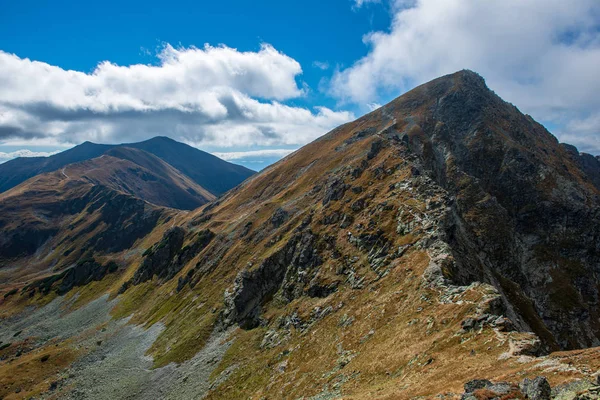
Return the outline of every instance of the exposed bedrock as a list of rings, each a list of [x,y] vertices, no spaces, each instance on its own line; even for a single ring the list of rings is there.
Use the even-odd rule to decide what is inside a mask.
[[[488,90],[482,78],[473,73],[465,73],[461,88],[447,93],[444,80],[429,90],[440,92],[437,102],[430,107],[428,118],[422,118],[418,130],[420,134],[410,138],[409,147],[432,173],[435,180],[455,198],[447,224],[447,239],[456,262],[450,276],[455,282],[463,284],[477,280],[492,283],[501,293],[509,309],[515,309],[522,329],[532,330],[541,337],[548,349],[568,349],[600,345],[600,313],[598,291],[600,280],[600,206],[599,193],[590,174],[577,168],[581,164],[569,161],[575,156],[566,151],[543,127]],[[584,161],[594,165],[586,167],[590,172],[595,165],[594,161],[584,157]]]
[[[226,327],[232,323],[237,323],[246,330],[255,327],[259,324],[261,307],[281,289],[281,296],[288,301],[300,296],[309,280],[308,273],[321,264],[322,261],[316,250],[317,236],[308,231],[297,231],[291,239],[281,248],[265,259],[261,264],[256,267],[243,270],[237,275],[232,290],[225,293],[225,308],[221,320]]]

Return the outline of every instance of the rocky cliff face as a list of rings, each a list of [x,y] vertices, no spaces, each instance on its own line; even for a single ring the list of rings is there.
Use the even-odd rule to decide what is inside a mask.
[[[502,294],[513,317],[522,329],[535,331],[550,348],[574,348],[598,345],[600,336],[598,300],[598,276],[600,265],[600,201],[593,160],[559,144],[556,139],[540,125],[497,96],[487,88],[482,78],[471,72],[466,71],[429,83],[385,107],[381,114],[394,116],[396,126],[400,126],[399,139],[405,141],[408,149],[416,154],[437,183],[454,198],[446,232],[455,262],[448,274],[452,280],[463,284],[478,280],[492,283]]]

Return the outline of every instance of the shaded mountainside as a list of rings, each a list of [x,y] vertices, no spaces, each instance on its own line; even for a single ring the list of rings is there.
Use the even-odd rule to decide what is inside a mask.
[[[67,165],[57,171],[39,175],[0,195],[0,281],[4,283],[21,280],[24,275],[45,273],[50,267],[54,270],[62,270],[83,257],[97,252],[112,253],[130,249],[137,240],[143,238],[155,228],[162,215],[175,214],[175,212],[162,210],[160,206],[186,210],[194,209],[215,199],[213,195],[174,168],[157,157],[141,150],[119,147],[110,150],[97,158]]]
[[[165,137],[157,137],[143,142],[118,145],[108,145],[86,142],[66,151],[47,157],[19,158],[0,164],[0,192],[4,192],[34,176],[43,173],[56,171],[70,164],[88,160],[99,157],[109,151],[118,151],[123,147],[143,150],[156,156],[190,178],[193,182],[209,191],[213,196],[218,196],[237,185],[245,179],[255,173],[244,167],[226,162],[210,154]]]
[[[75,164],[59,171],[40,175],[0,195],[0,282],[22,282],[26,276],[33,277],[48,271],[60,271],[84,258],[95,254],[115,253],[130,249],[136,241],[148,235],[162,220],[175,213],[149,203],[124,191],[118,184],[124,173],[145,177],[149,175],[148,171],[140,171],[140,166],[123,160],[104,156],[93,160]],[[131,178],[126,180],[132,185],[138,182]],[[159,187],[156,179],[151,187]]]
[[[456,282],[465,284],[478,280],[492,283],[502,294],[513,318],[522,329],[535,331],[550,348],[578,348],[598,345],[600,337],[598,298],[600,255],[600,191],[592,168],[581,168],[586,157],[561,145],[545,128],[503,101],[486,87],[482,78],[473,73],[464,72],[451,77],[441,78],[415,90],[384,108],[381,113],[405,117],[395,122],[395,126],[404,129],[407,147],[416,154],[435,180],[454,197],[446,232],[455,262],[449,269],[448,276]]]
[[[594,347],[599,341],[600,203],[596,160],[560,143],[539,124],[496,96],[476,73],[465,70],[424,84],[368,115],[340,127],[252,177],[210,204],[188,213],[155,209],[146,203],[144,215],[160,212],[155,228],[141,234],[129,250],[113,252],[87,236],[79,243],[94,244],[83,262],[71,261],[73,270],[37,284],[48,293],[74,295],[73,319],[83,310],[110,307],[113,320],[88,334],[73,333],[55,342],[30,342],[36,325],[16,311],[35,304],[40,315],[49,315],[55,307],[42,292],[7,287],[0,311],[7,317],[0,339],[10,344],[0,351],[0,376],[15,376],[4,381],[0,395],[13,393],[18,384],[24,396],[42,393],[44,398],[108,398],[121,397],[178,399],[297,398],[409,399],[414,398],[487,398],[514,396],[555,393],[574,398],[576,392],[596,393],[595,373],[600,367],[600,348],[548,354],[552,350]],[[38,362],[43,353],[52,369],[18,374]],[[146,366],[150,355],[155,369],[137,372],[125,367],[133,359]],[[56,254],[65,250],[52,242],[37,253]],[[73,187],[84,194],[66,194],[62,201],[85,195],[88,182]],[[64,235],[65,225],[60,225],[53,237]],[[111,260],[124,267],[116,271],[108,265]],[[97,382],[104,382],[102,394],[96,390]],[[12,337],[26,322],[29,327]],[[76,346],[91,341],[98,346]]]

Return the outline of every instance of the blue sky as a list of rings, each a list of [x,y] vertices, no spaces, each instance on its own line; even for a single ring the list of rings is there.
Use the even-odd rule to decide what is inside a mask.
[[[100,2],[23,0],[19,2],[0,0],[0,81],[6,89],[0,96],[0,162],[14,156],[61,150],[85,140],[108,143],[141,140],[161,133],[258,170],[330,129],[396,97],[413,86],[443,74],[470,67],[483,75],[492,89],[550,127],[555,134],[589,152],[600,153],[598,136],[600,79],[595,71],[600,63],[599,6],[596,0],[577,0],[565,7],[562,1],[520,0],[478,2],[474,0],[390,0],[270,1],[106,1]]]

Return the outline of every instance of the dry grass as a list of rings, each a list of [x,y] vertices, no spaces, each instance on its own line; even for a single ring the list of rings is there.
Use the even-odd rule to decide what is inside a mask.
[[[70,348],[70,346],[60,346],[51,344],[43,348],[24,354],[17,358],[10,358],[6,361],[0,363],[0,398],[7,399],[23,399],[30,398],[44,392],[48,391],[52,382],[54,382],[58,373],[68,367],[77,357],[78,353]]]

